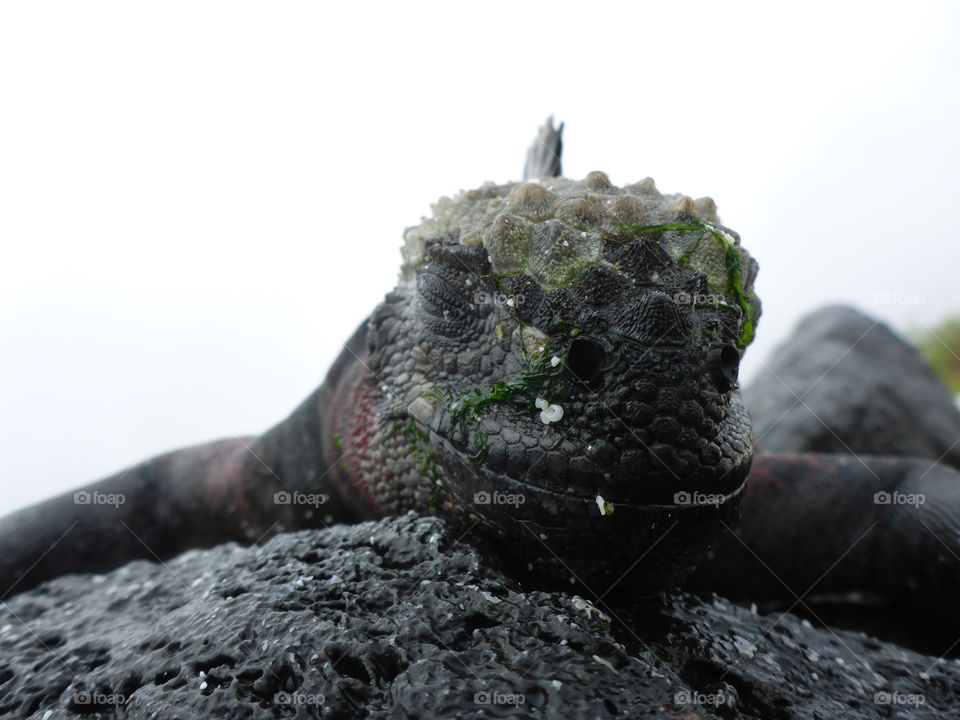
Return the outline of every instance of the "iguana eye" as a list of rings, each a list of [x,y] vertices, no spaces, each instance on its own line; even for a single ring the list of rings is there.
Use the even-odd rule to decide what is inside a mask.
[[[736,347],[730,344],[712,347],[707,354],[707,366],[714,382],[720,392],[726,392],[738,386],[738,377],[740,354]]]
[[[568,352],[567,363],[570,370],[580,381],[592,386],[597,385],[602,378],[601,370],[603,366],[606,351],[597,343],[587,338],[578,338],[572,343]]]

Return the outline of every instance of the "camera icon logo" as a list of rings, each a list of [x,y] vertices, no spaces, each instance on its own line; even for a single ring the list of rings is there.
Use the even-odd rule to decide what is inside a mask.
[[[274,494],[274,503],[278,505],[287,505],[291,503],[291,494],[286,491],[279,491]]]

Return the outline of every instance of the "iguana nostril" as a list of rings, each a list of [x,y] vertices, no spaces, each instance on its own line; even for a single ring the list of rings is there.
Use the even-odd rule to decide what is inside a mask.
[[[729,345],[715,346],[709,349],[707,355],[707,365],[714,382],[720,392],[726,392],[738,386],[738,377],[740,354],[736,347]]]
[[[605,350],[597,343],[587,338],[578,338],[572,343],[568,352],[567,363],[570,370],[579,380],[592,386],[598,385],[602,377],[602,368],[605,356]]]

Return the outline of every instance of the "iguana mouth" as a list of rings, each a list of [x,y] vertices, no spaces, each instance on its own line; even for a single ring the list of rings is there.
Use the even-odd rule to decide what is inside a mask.
[[[580,583],[599,593],[616,584],[620,591],[643,597],[680,582],[698,564],[718,534],[738,521],[750,461],[749,456],[727,473],[731,490],[706,498],[713,502],[697,502],[694,492],[689,494],[690,502],[659,503],[611,501],[599,492],[589,495],[573,492],[561,492],[493,471],[448,440],[428,431],[444,472],[447,510],[468,529],[478,529],[483,537],[491,538],[502,548],[505,563],[526,563],[521,572],[534,575],[544,582]]]
[[[725,473],[721,486],[732,489],[721,492],[678,490],[673,494],[681,496],[672,502],[645,501],[641,494],[628,499],[621,499],[604,487],[606,483],[602,475],[592,474],[596,481],[596,492],[586,493],[572,486],[563,492],[492,470],[484,466],[482,460],[471,456],[451,441],[430,430],[424,430],[435,447],[440,447],[440,458],[456,458],[463,467],[477,476],[476,484],[470,486],[474,493],[488,493],[499,492],[512,494],[533,493],[554,497],[556,502],[574,505],[581,504],[590,509],[590,513],[598,513],[597,502],[598,495],[612,505],[611,512],[620,509],[661,512],[695,510],[701,507],[715,507],[738,499],[744,490],[750,465],[749,459],[744,463]],[[460,492],[462,502],[470,502],[469,493]],[[449,463],[440,462],[449,469]],[[579,483],[583,488],[588,483]],[[454,477],[462,474],[453,472]]]

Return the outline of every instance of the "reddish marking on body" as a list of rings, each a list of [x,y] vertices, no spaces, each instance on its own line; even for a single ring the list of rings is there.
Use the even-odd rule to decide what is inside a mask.
[[[771,464],[769,456],[755,456],[751,465],[748,476],[748,482],[758,482],[766,484],[772,481],[774,477],[774,470]]]
[[[338,388],[331,415],[335,418],[333,425],[341,439],[340,447],[330,447],[330,456],[334,464],[330,471],[339,484],[349,486],[346,491],[359,496],[373,513],[382,517],[383,511],[371,491],[364,474],[364,464],[369,467],[371,458],[370,437],[377,428],[377,415],[380,393],[366,366],[367,358],[363,356],[348,377],[345,377]]]
[[[356,395],[352,418],[351,439],[354,444],[353,461],[350,465],[352,470],[350,480],[353,485],[365,500],[378,514],[382,514],[382,510],[372,494],[362,471],[364,460],[368,460],[370,456],[369,439],[375,429],[376,419],[376,389],[370,384],[366,384]]]
[[[256,440],[254,438],[232,440],[229,445],[203,475],[205,479],[205,495],[210,507],[223,508],[234,508],[242,516],[251,516],[253,509],[246,494],[249,483],[245,481],[245,474],[249,464],[245,455],[251,451],[247,448]]]

